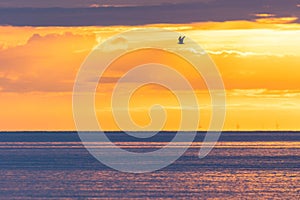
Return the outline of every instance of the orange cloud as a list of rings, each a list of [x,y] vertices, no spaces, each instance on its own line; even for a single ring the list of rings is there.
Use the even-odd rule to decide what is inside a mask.
[[[259,17],[272,17],[277,16],[275,14],[265,13],[257,13],[259,14],[254,14],[254,16]]]
[[[277,17],[279,18],[273,17],[275,18],[262,18],[256,19],[256,22],[266,24],[283,24],[292,23],[298,20],[298,17]]]
[[[66,91],[71,92],[77,69],[79,68],[81,63],[92,48],[96,43],[96,39],[94,35],[76,35],[69,32],[61,34],[50,34],[43,36],[34,33],[24,45],[17,46],[0,51],[0,58],[2,65],[0,80],[1,87],[3,92],[36,92],[34,91],[57,92]]]

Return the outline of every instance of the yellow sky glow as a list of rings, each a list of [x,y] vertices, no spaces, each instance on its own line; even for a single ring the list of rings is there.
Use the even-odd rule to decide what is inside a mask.
[[[300,130],[297,120],[300,116],[300,45],[300,24],[291,23],[296,19],[278,18],[260,18],[255,22],[245,21],[211,22],[176,25],[165,24],[149,25],[147,27],[162,27],[182,33],[200,44],[212,58],[218,67],[225,84],[227,96],[227,115],[224,130]],[[0,130],[74,130],[75,126],[72,118],[72,90],[76,74],[81,64],[92,49],[98,44],[114,34],[137,27],[114,26],[108,27],[21,27],[1,26],[0,31],[0,59],[1,63],[0,78]],[[195,89],[200,105],[201,120],[199,126],[200,131],[208,128],[211,111],[211,106],[207,90],[200,77],[195,76],[191,68],[187,68],[188,64],[169,55],[165,55],[154,52],[141,52],[140,59],[136,60],[133,55],[122,58],[106,72],[107,79],[113,77],[113,81],[107,81],[100,85],[96,98],[96,108],[99,120],[106,130],[118,130],[111,115],[109,100],[114,83],[128,68],[133,67],[140,62],[157,61],[168,65],[178,70],[188,78]],[[156,102],[165,106],[169,116],[164,129],[169,130],[177,130],[180,110],[175,97],[167,89],[153,85],[148,85],[135,92],[130,103],[133,118],[137,124],[144,126],[149,123],[148,108]]]

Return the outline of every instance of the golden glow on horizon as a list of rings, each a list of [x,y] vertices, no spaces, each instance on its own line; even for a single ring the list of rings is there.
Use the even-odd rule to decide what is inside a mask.
[[[172,30],[181,32],[199,43],[211,56],[219,68],[223,78],[227,92],[228,109],[224,130],[300,130],[297,120],[300,116],[300,45],[300,24],[292,23],[297,18],[268,18],[260,18],[256,22],[246,21],[211,22],[176,25],[167,24],[159,25],[148,25],[148,27],[165,27]],[[1,63],[0,80],[0,130],[74,130],[74,125],[72,117],[72,89],[76,74],[81,64],[90,51],[100,42],[112,35],[135,27],[114,26],[107,27],[21,27],[1,26],[0,31],[0,59]],[[137,91],[131,104],[131,108],[140,108],[132,116],[138,124],[145,125],[149,122],[148,111],[149,105],[156,100],[165,105],[169,105],[169,112],[173,116],[166,126],[168,130],[175,129],[178,124],[176,102],[169,92],[159,87],[148,86]],[[199,127],[202,131],[208,127],[210,115],[209,99],[205,87],[196,87],[195,91],[200,102],[201,120]],[[147,57],[143,56],[142,62],[154,59],[181,70],[185,70],[185,64],[174,58],[153,53]],[[113,84],[110,82],[105,84],[102,94],[105,98],[110,94]],[[101,115],[109,121],[106,125],[106,130],[115,130],[112,120],[108,115]],[[138,64],[135,59],[128,57],[116,66],[124,66],[125,63]],[[112,77],[119,78],[122,73],[111,70],[107,72],[107,78]],[[197,77],[190,77],[194,74],[189,71],[182,71],[190,79],[193,84],[197,84]],[[96,105],[99,113],[106,113],[110,110],[101,109],[97,101]],[[160,98],[149,99],[159,91]]]

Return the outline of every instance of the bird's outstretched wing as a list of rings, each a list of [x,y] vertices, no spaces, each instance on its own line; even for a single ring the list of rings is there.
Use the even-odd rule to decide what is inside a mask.
[[[181,35],[178,39],[179,42],[177,43],[181,44],[185,44],[184,43],[185,36],[181,37]]]

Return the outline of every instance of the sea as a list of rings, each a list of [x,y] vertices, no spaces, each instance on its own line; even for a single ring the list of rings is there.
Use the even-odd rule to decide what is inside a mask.
[[[198,132],[191,147],[177,160],[168,166],[157,171],[137,174],[121,172],[110,168],[95,159],[83,145],[77,132],[0,132],[0,199],[6,200],[11,199],[136,199],[254,199],[266,199],[295,200],[300,199],[300,132],[223,132],[218,142],[214,148],[205,158],[199,159],[199,148],[205,136],[205,132]],[[151,138],[143,139],[138,139],[128,136],[122,132],[105,132],[109,139],[125,150],[141,152],[146,151],[154,151],[165,146],[174,136],[176,132],[161,132]],[[103,148],[107,148],[104,144]]]

